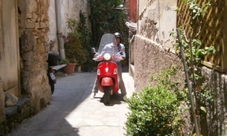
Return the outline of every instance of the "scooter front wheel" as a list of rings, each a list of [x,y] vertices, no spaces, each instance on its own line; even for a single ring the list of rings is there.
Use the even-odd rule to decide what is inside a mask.
[[[112,87],[110,86],[105,86],[103,87],[104,91],[103,101],[105,105],[108,105],[110,101],[110,94],[111,96],[110,92]]]

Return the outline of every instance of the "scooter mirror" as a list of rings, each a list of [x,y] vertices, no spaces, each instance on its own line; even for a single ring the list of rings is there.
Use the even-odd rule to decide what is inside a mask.
[[[92,49],[92,53],[96,53],[96,50],[93,46]]]

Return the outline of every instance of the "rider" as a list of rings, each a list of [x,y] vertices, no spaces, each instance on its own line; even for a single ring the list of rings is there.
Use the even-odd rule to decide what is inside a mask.
[[[116,41],[117,44],[115,46],[116,50],[120,53],[121,57],[120,55],[120,60],[124,60],[126,58],[125,47],[121,42],[121,36],[119,32],[115,32],[114,34]],[[120,91],[121,89],[121,94],[122,98],[126,97],[127,94],[123,79],[122,78],[122,70],[121,63],[120,61],[116,61],[118,71],[119,87]],[[97,79],[96,78],[95,84],[93,90],[93,96],[91,97],[95,97],[95,96],[98,91],[97,83]]]

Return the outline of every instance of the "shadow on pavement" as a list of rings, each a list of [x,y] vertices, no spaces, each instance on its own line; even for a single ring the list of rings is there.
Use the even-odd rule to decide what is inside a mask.
[[[121,101],[120,95],[116,94],[111,96],[110,104],[105,106],[103,103],[96,102],[101,100],[102,94],[100,94],[100,97],[96,97],[97,101],[90,100],[91,91],[93,87],[96,76],[96,72],[85,73],[75,73],[72,75],[65,76],[64,74],[57,76],[57,82],[55,85],[55,91],[53,95],[50,103],[47,107],[31,118],[24,121],[19,127],[19,128],[8,136],[23,136],[27,135],[38,136],[58,136],[62,135],[73,136],[84,136],[91,135],[97,136],[105,134],[107,135],[110,133],[107,131],[103,132],[99,131],[99,128],[108,127],[108,125],[99,125],[102,124],[110,124],[110,129],[112,133],[112,129],[116,129],[113,134],[114,135],[118,135],[123,133],[123,122],[125,118],[125,113],[123,112],[119,113],[117,108],[121,108],[120,111],[125,110],[124,102]],[[105,114],[114,114],[114,120],[110,119],[113,122],[107,121],[103,117],[103,113],[106,112]],[[123,67],[123,72],[127,72],[128,68]],[[118,123],[114,121],[120,119]],[[113,106],[117,104],[119,106]]]
[[[103,103],[102,98],[103,97],[96,97],[93,99],[99,99],[99,102],[105,105],[106,106],[113,106],[117,104],[122,104],[122,99],[120,94],[113,94],[115,95],[111,95],[110,99],[110,103],[106,105]]]
[[[71,75],[65,76],[62,72],[62,74],[57,75],[57,82],[55,85],[55,90],[53,94],[49,105],[39,112],[39,113],[28,119],[23,121],[21,125],[14,131],[7,136],[52,136],[65,135],[79,136],[80,134],[79,128],[73,124],[75,122],[82,118],[82,115],[86,115],[86,111],[80,115],[80,111],[74,115],[76,109],[88,98],[91,93],[91,87],[94,83],[95,75],[97,73],[75,73]]]

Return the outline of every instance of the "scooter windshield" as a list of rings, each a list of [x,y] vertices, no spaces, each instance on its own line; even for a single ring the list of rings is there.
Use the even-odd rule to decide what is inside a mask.
[[[97,53],[102,56],[103,55],[106,53],[109,53],[113,56],[119,56],[117,55],[118,53],[118,49],[117,51],[115,36],[113,34],[107,33],[103,35],[100,42],[98,51]]]

